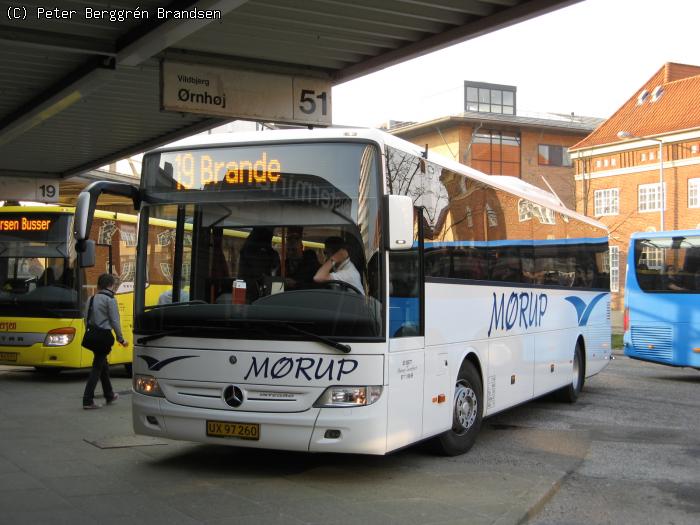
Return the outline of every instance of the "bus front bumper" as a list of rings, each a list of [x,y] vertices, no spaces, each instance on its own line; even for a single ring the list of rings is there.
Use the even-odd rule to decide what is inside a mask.
[[[73,345],[48,347],[39,342],[31,346],[0,346],[0,365],[6,365],[48,367],[53,367],[60,368],[75,367],[80,365],[80,353],[76,359]]]
[[[134,433],[171,439],[242,447],[315,452],[374,454],[386,454],[387,413],[386,396],[382,396],[377,402],[369,406],[353,408],[311,408],[302,412],[280,413],[230,411],[196,408],[173,404],[164,398],[152,397],[134,393],[132,410]],[[215,437],[207,435],[207,421],[216,422],[259,425],[259,439],[245,439],[233,437]]]

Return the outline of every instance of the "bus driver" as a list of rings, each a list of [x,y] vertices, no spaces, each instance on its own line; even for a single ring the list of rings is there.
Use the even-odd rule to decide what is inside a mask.
[[[341,237],[330,237],[325,240],[324,253],[327,259],[315,274],[313,280],[317,283],[322,283],[330,281],[342,281],[351,285],[364,295],[363,287],[360,275],[357,269],[350,259],[346,244]]]

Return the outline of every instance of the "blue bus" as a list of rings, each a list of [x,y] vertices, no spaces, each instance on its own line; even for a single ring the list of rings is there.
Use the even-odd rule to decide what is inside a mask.
[[[624,350],[626,355],[632,358],[673,366],[700,368],[700,230],[680,230],[674,231],[633,233],[629,247],[625,295],[624,332]]]

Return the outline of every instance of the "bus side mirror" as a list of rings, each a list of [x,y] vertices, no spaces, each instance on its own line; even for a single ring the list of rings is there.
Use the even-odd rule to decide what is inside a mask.
[[[77,199],[74,217],[74,237],[76,241],[76,251],[82,253],[86,248],[86,242],[89,237],[91,227],[97,201],[100,195],[104,193],[126,197],[132,199],[135,211],[140,208],[141,200],[141,196],[138,189],[130,184],[105,181],[95,181],[81,191]]]
[[[84,240],[84,251],[78,253],[81,268],[93,267],[95,264],[96,251],[95,244],[95,240]]]
[[[76,242],[76,249],[80,254],[85,250],[91,224],[95,204],[90,193],[83,190],[79,195],[77,201],[74,216],[74,234]]]
[[[414,231],[414,208],[412,198],[408,196],[400,195],[387,195],[387,215],[388,223],[387,250],[400,251],[409,250],[413,248]]]

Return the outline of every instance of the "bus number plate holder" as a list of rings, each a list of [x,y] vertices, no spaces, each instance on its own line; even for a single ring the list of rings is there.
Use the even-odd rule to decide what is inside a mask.
[[[212,437],[238,438],[248,440],[259,440],[260,434],[260,425],[249,423],[236,423],[211,420],[206,420],[206,435]]]
[[[4,361],[7,362],[17,362],[18,357],[18,353],[8,352],[0,352],[0,362]]]

